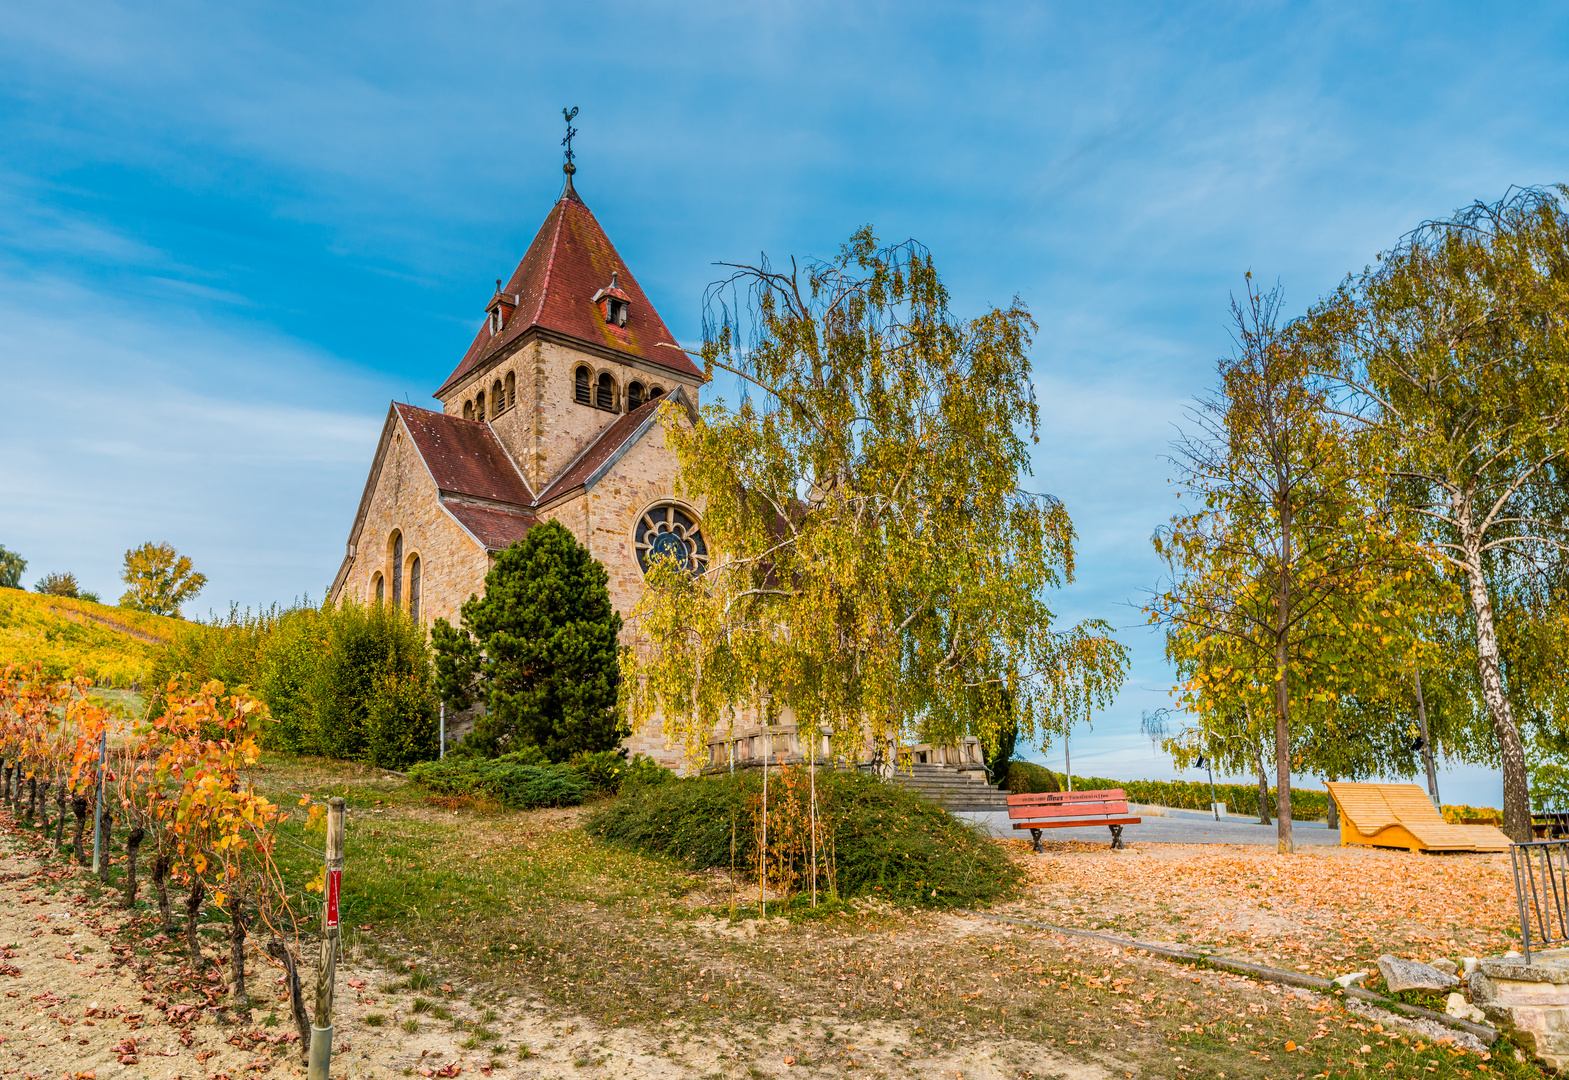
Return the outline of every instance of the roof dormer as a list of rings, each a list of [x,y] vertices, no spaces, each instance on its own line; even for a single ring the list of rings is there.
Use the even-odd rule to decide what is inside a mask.
[[[610,284],[598,290],[592,300],[599,310],[604,323],[618,327],[625,327],[629,313],[630,301],[629,295],[619,287],[617,280],[617,271],[613,271]]]
[[[492,336],[500,333],[506,326],[519,301],[517,294],[502,292],[500,279],[496,279],[496,292],[487,304],[487,312],[489,316],[489,327]]]

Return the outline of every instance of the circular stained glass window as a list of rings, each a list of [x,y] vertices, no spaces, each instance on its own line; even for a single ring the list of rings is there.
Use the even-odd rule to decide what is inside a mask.
[[[639,518],[634,535],[634,545],[641,570],[646,574],[658,558],[672,558],[693,574],[705,570],[708,559],[707,546],[698,523],[683,509],[673,503],[662,503],[648,509]]]

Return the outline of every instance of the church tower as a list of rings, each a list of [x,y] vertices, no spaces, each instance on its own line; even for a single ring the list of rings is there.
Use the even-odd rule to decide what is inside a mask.
[[[441,411],[392,402],[330,596],[402,606],[426,626],[437,617],[458,623],[462,602],[481,592],[496,556],[541,521],[558,520],[606,567],[612,604],[625,615],[643,595],[650,556],[671,553],[701,568],[709,557],[699,508],[674,495],[678,463],[665,441],[666,425],[689,423],[705,376],[680,347],[576,189],[569,157],[564,188],[510,278],[497,280],[483,320],[462,359],[434,393]],[[633,737],[631,747],[660,756],[665,748],[655,731]]]
[[[533,490],[541,493],[616,419],[681,386],[693,405],[704,376],[680,348],[572,183],[575,166],[568,162],[565,187],[511,277],[498,285],[486,306],[486,318],[460,363],[435,393],[446,414],[489,423]]]

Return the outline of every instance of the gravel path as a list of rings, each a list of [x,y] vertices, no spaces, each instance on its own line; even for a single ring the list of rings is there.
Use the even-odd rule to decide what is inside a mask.
[[[1167,809],[1162,817],[1144,815],[1140,824],[1124,827],[1124,843],[1220,844],[1243,844],[1275,846],[1278,833],[1274,824],[1264,828],[1256,819],[1232,817],[1216,821],[1208,812]],[[1328,830],[1323,822],[1293,822],[1293,840],[1298,845],[1339,845],[1339,830]],[[989,827],[995,835],[1029,838],[1028,832],[1012,829],[1006,813],[999,811],[960,811],[955,816]],[[1109,829],[1104,824],[1084,827],[1051,829],[1045,832],[1045,837],[1053,840],[1110,841]]]

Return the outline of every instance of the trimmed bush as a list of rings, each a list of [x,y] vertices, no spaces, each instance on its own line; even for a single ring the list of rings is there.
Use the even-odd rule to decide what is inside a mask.
[[[490,796],[513,810],[578,805],[591,793],[591,785],[580,773],[567,766],[521,764],[514,754],[492,759],[464,756],[417,764],[409,773],[410,781],[436,795],[454,797]]]
[[[675,774],[645,755],[638,754],[629,762],[621,750],[608,750],[592,753],[580,753],[573,756],[567,765],[581,775],[595,791],[608,794],[616,793],[626,784],[660,784],[675,780]]]
[[[832,857],[840,897],[874,897],[910,907],[947,908],[989,903],[1016,895],[1023,875],[997,844],[941,808],[900,787],[858,772],[819,772],[819,843]],[[591,835],[643,851],[665,855],[693,869],[756,870],[757,824],[762,798],[762,775],[755,769],[738,774],[675,780],[657,785],[628,785],[619,798],[596,812],[585,827]],[[776,839],[800,833],[802,783],[784,770],[770,778],[770,858],[777,858]]]
[[[1050,793],[1060,792],[1061,788],[1057,775],[1050,770],[1031,762],[1012,760],[1007,763],[1007,769],[1004,782],[1001,786],[1011,793],[1017,794]]]

